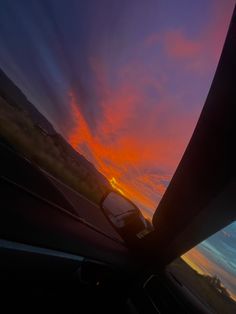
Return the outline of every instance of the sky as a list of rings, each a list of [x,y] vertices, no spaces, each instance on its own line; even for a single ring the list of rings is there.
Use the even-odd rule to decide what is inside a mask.
[[[0,67],[10,76],[37,107],[54,125],[74,147],[96,166],[113,184],[138,205],[145,215],[152,216],[180,160],[192,133],[207,95],[219,58],[235,2],[234,0],[190,1],[126,0],[112,1],[108,0],[92,1],[30,0],[12,1],[2,0],[1,4],[0,17]]]
[[[32,103],[50,120],[56,129],[69,141],[71,145],[89,160],[110,180],[111,184],[136,203],[147,217],[152,215],[169,183],[189,141],[207,96],[221,52],[236,0],[181,0],[177,1],[163,0],[98,0],[20,0],[1,0],[0,21],[0,66],[27,96]],[[217,253],[211,255],[212,248],[211,244],[199,247],[197,251],[199,260],[204,264],[204,258],[217,265]],[[226,252],[225,248],[215,244],[221,252]]]

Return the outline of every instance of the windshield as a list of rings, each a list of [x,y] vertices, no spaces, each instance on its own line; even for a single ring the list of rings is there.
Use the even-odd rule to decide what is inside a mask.
[[[219,58],[235,1],[182,1],[178,4],[171,1],[106,1],[74,1],[3,1],[1,3],[0,18],[1,22],[0,33],[1,126],[0,131],[2,142],[11,146],[54,177],[65,183],[97,204],[106,192],[112,188],[118,190],[138,205],[145,215],[151,217],[168,184],[190,138],[208,92]]]

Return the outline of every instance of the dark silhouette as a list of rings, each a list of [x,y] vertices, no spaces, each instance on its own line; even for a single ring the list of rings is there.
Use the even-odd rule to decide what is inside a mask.
[[[7,76],[0,68],[0,136],[1,142],[10,146],[35,164],[39,166],[55,177],[97,204],[106,192],[112,189],[109,182],[84,156],[80,154],[56,131],[52,125],[35,107],[22,92]]]

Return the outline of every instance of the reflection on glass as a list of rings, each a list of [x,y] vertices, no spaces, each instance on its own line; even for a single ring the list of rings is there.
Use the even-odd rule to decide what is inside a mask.
[[[119,194],[115,193],[116,192],[112,192],[108,194],[104,201],[102,205],[103,209],[108,213],[112,214],[113,216],[117,216],[128,213],[129,212],[135,212],[137,209],[134,204],[133,204],[125,198]]]
[[[211,308],[218,313],[236,313],[236,262],[235,258],[236,254],[236,221],[225,228],[216,233],[195,247],[185,254],[179,259],[176,260],[168,266],[168,270],[177,277],[179,281],[191,291],[192,293],[200,298],[204,304],[207,304]]]

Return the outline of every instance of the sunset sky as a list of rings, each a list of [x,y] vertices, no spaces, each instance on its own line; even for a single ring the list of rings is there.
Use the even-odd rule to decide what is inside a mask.
[[[152,215],[172,176],[190,138],[208,92],[221,51],[235,1],[231,0],[195,1],[183,0],[176,2],[170,1],[144,0],[114,1],[107,0],[95,1],[24,1],[1,1],[0,22],[0,35],[3,42],[0,46],[0,66],[17,84],[38,108],[70,142],[75,148],[94,164],[113,184],[139,205],[146,215]]]
[[[179,162],[193,131],[207,95],[220,55],[233,10],[235,0],[182,0],[178,1],[162,0],[121,0],[117,1],[105,0],[56,0],[38,1],[30,0],[12,1],[2,0],[0,14],[0,66],[13,81],[19,86],[33,104],[52,122],[54,126],[71,144],[75,148],[96,166],[110,181],[117,188],[138,205],[145,215],[152,216]],[[207,257],[206,250],[202,249],[197,252]]]

